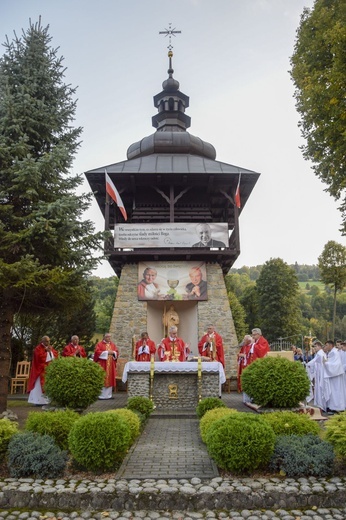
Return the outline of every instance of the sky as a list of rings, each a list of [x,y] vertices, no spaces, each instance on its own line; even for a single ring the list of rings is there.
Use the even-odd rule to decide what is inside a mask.
[[[158,34],[171,26],[182,33],[172,37],[174,78],[180,82],[180,90],[190,98],[190,105],[186,112],[191,118],[190,133],[212,144],[216,150],[216,160],[259,172],[261,176],[240,216],[240,240],[241,252],[233,267],[261,265],[272,258],[281,258],[289,264],[316,264],[325,244],[331,239],[345,245],[345,238],[340,234],[341,216],[337,202],[324,191],[326,187],[315,175],[309,162],[304,160],[300,148],[304,143],[298,126],[299,116],[295,108],[294,87],[289,75],[290,63],[300,18],[304,8],[314,6],[312,0],[7,0],[0,0],[0,42],[19,34],[41,16],[43,27],[48,25],[53,47],[59,47],[58,55],[64,55],[65,81],[77,89],[78,100],[75,125],[83,127],[82,142],[73,164],[73,173],[81,173],[102,166],[126,160],[126,152],[130,145],[155,131],[150,120],[157,112],[153,104],[153,96],[162,91],[162,82],[167,78],[169,37]],[[94,222],[97,230],[103,230],[104,220],[97,205],[95,201],[84,216]],[[106,261],[92,273],[97,276],[108,277],[114,274]],[[82,187],[84,192],[91,192],[86,179]]]

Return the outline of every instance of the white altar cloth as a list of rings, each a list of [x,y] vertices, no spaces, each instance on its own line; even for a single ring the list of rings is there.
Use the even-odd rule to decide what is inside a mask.
[[[198,372],[198,361],[192,361],[190,362],[154,362],[154,373],[173,372],[178,373],[176,372],[189,373]],[[122,380],[125,384],[126,383],[129,372],[146,372],[150,373],[151,362],[141,362],[131,361],[126,363],[123,373]],[[201,362],[202,372],[219,372],[219,381],[221,385],[226,382],[226,378],[223,366],[220,362],[211,362]]]

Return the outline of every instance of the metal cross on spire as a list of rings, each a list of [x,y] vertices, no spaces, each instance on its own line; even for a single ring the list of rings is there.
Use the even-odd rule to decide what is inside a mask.
[[[176,29],[174,27],[172,30],[172,23],[169,23],[169,28],[164,31],[160,31],[159,34],[164,34],[165,36],[169,36],[169,44],[167,48],[168,48],[170,52],[173,48],[173,47],[171,44],[171,37],[174,36],[174,38],[176,34],[181,34],[181,31],[174,30]]]

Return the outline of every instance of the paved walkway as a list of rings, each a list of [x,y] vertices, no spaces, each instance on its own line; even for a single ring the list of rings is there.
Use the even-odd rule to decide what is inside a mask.
[[[143,432],[136,443],[132,447],[117,474],[118,478],[131,479],[157,478],[168,479],[187,479],[197,477],[204,479],[211,479],[220,475],[214,462],[209,456],[205,445],[201,439],[199,431],[199,422],[194,409],[181,414],[157,410],[151,415]],[[245,411],[250,411],[242,402],[242,398],[239,393],[223,394],[222,399],[227,406]]]
[[[171,478],[178,479],[197,477],[211,479],[219,475],[217,467],[208,454],[205,445],[200,438],[197,419],[185,418],[179,419],[167,418],[153,418],[149,419],[147,425],[138,442],[134,444],[117,473],[117,478],[132,479],[158,478],[167,479]]]
[[[148,478],[161,479],[182,479],[198,477],[204,479],[212,479],[219,475],[218,470],[214,462],[209,456],[205,445],[201,439],[199,431],[199,423],[194,409],[178,412],[155,410],[148,420],[144,430],[129,452],[116,474],[116,478],[131,479],[144,479]],[[87,412],[105,411],[110,409],[125,407],[127,402],[127,392],[116,392],[113,400],[98,400],[88,408]],[[242,403],[242,395],[235,392],[222,394],[222,400],[227,407],[251,413],[251,410]],[[42,410],[41,407],[27,407],[23,408],[25,415],[32,410]],[[15,413],[19,412],[20,407],[12,408]],[[11,409],[11,397],[7,406]]]

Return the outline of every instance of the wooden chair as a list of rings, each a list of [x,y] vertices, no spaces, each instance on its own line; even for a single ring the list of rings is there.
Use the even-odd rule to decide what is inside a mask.
[[[129,360],[126,358],[120,358],[117,360],[116,375],[116,387],[122,385],[125,387],[125,391],[127,391],[127,382],[125,383],[122,382],[122,379],[124,368],[126,364]]]
[[[222,386],[222,391],[226,393],[230,393],[231,391],[231,381],[230,377],[228,377],[225,382]]]
[[[22,361],[17,363],[16,370],[16,374],[14,378],[11,378],[11,386],[10,393],[13,394],[18,393],[18,389],[24,394],[27,390],[28,383],[31,364],[29,361]]]

